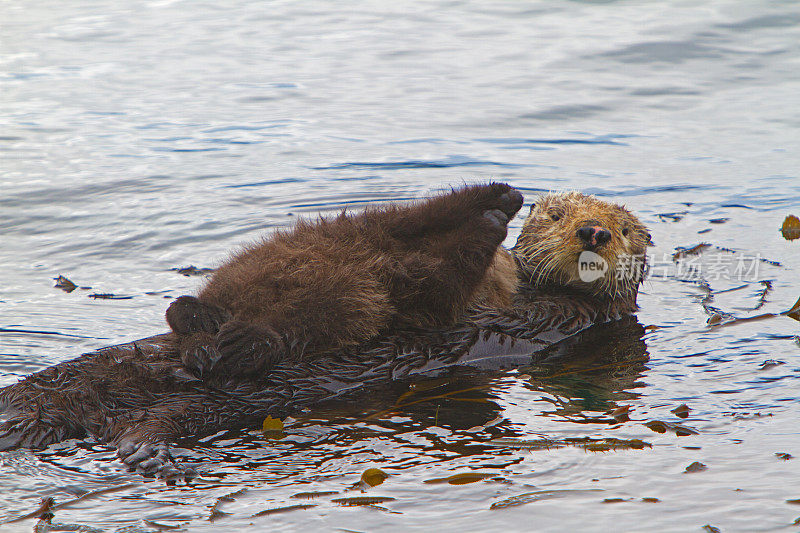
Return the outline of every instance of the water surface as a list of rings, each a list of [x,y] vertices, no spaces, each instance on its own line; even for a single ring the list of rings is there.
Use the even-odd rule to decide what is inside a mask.
[[[0,380],[2,384],[93,349],[161,332],[168,299],[195,290],[202,280],[169,270],[181,266],[214,267],[235,246],[298,218],[390,200],[417,198],[460,183],[498,178],[521,188],[529,204],[542,191],[577,189],[628,205],[652,229],[654,267],[640,297],[638,323],[577,345],[560,363],[425,382],[407,396],[408,384],[297,415],[281,441],[269,440],[258,432],[220,434],[179,453],[204,474],[192,483],[170,486],[126,472],[109,448],[90,441],[69,441],[35,453],[24,450],[0,454],[1,517],[28,513],[47,495],[62,503],[94,490],[101,491],[57,512],[53,522],[79,524],[109,531],[157,531],[162,524],[192,531],[240,530],[467,531],[699,531],[706,524],[728,531],[785,531],[799,515],[800,471],[798,322],[782,317],[713,329],[706,327],[711,307],[741,317],[785,311],[800,297],[798,241],[786,241],[778,231],[785,216],[800,213],[800,15],[794,2],[719,2],[545,2],[541,3],[367,2],[350,7],[328,2],[219,3],[171,1],[93,3],[23,2],[3,4],[0,31]],[[557,445],[532,449],[489,445],[495,439],[584,439],[642,439],[647,447]],[[708,242],[699,279],[671,258],[675,249]],[[363,492],[353,486],[368,467],[391,474],[382,484]],[[371,507],[348,507],[332,500],[354,496],[393,497]],[[644,424],[655,420],[687,426],[698,434],[657,433]],[[470,484],[424,483],[464,472],[488,475]],[[52,286],[60,274],[87,288],[67,293]],[[608,412],[629,405],[631,421],[615,422]],[[259,511],[299,504],[314,506],[254,517]],[[25,532],[35,524],[29,519],[0,527]],[[685,420],[670,412],[682,403],[692,408]],[[337,492],[311,499],[291,496],[310,491]],[[129,299],[92,299],[91,293],[112,293]],[[509,245],[518,234],[521,217],[513,222]],[[733,275],[740,261],[749,266],[744,276]],[[694,461],[708,469],[685,473]],[[226,514],[209,521],[214,506]]]

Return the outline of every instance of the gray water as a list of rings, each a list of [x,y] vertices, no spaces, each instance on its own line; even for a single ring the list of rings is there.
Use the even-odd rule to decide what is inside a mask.
[[[198,480],[173,486],[126,472],[109,448],[92,441],[68,441],[39,452],[0,453],[0,521],[30,512],[45,495],[62,502],[99,490],[55,513],[54,523],[80,524],[108,531],[156,531],[167,525],[190,531],[345,531],[701,531],[706,524],[724,531],[790,531],[800,508],[786,500],[800,499],[800,324],[783,316],[718,328],[705,325],[712,307],[739,317],[786,311],[800,296],[798,241],[786,241],[778,230],[787,214],[800,215],[800,6],[795,2],[402,2],[161,2],[2,2],[0,10],[0,385],[96,348],[162,332],[168,299],[197,289],[202,280],[169,270],[180,266],[214,267],[236,246],[298,218],[384,201],[417,198],[463,182],[505,180],[523,191],[529,205],[541,191],[576,189],[627,205],[652,229],[654,268],[640,295],[643,363],[623,369],[574,361],[562,369],[522,369],[492,374],[478,391],[459,392],[459,383],[428,383],[403,404],[400,390],[313,410],[287,422],[285,439],[268,441],[259,431],[220,434],[179,453],[203,473]],[[554,446],[535,450],[484,445],[498,436],[525,439],[605,438],[642,439],[652,448]],[[391,477],[364,492],[352,487],[368,467],[382,469]],[[363,495],[395,498],[371,507],[343,507],[332,499]],[[459,485],[424,482],[466,472],[489,474],[486,479]],[[657,433],[643,424],[655,420],[685,425],[698,434]],[[673,263],[675,249],[710,243],[704,255]],[[629,406],[631,421],[609,424],[607,410]],[[59,274],[86,288],[68,293],[53,287]],[[31,519],[0,525],[3,531],[31,531]],[[297,504],[316,506],[254,517],[259,511]],[[307,491],[338,491],[312,500],[291,497]],[[236,493],[216,508],[228,514],[208,520],[217,498]],[[692,278],[686,265],[697,258],[706,269]],[[684,420],[670,411],[685,402],[692,410]],[[95,293],[111,293],[128,299],[90,299]],[[507,243],[513,243],[522,221],[517,217]],[[695,460],[708,469],[685,473]]]

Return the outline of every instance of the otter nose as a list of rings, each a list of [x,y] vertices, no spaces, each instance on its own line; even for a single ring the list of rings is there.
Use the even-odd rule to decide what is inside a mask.
[[[608,242],[611,238],[611,233],[600,225],[588,225],[580,228],[576,232],[579,239],[588,247],[598,247]]]

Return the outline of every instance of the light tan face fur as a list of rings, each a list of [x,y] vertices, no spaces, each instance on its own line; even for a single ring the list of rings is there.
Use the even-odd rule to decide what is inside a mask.
[[[538,199],[524,223],[522,232],[513,250],[522,263],[525,271],[534,285],[568,285],[594,294],[615,297],[635,296],[643,277],[645,252],[651,238],[646,227],[632,214],[623,207],[577,192],[559,194],[548,194]],[[578,267],[580,254],[587,250],[599,254],[609,265],[603,277],[591,282],[582,281]],[[578,236],[578,230],[592,220],[591,226],[595,226],[594,221],[610,232],[611,236],[608,242],[595,248],[588,247]]]

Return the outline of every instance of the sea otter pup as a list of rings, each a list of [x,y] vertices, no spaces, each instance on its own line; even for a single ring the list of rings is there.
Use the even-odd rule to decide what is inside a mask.
[[[468,186],[413,205],[391,205],[313,222],[304,221],[244,249],[218,269],[197,297],[181,296],[170,305],[165,316],[172,330],[180,336],[180,352],[185,365],[197,374],[205,377],[249,379],[260,377],[281,359],[358,345],[390,329],[449,326],[462,317],[490,267],[494,273],[493,259],[506,234],[508,222],[522,206],[522,194],[504,183]],[[508,302],[507,294],[497,301]]]

